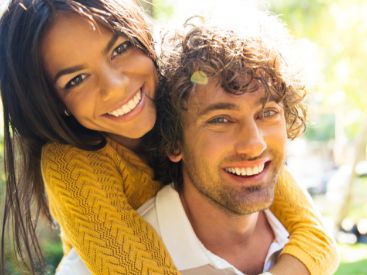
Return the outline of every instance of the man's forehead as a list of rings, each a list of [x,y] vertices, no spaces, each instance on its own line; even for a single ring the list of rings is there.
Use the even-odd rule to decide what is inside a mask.
[[[189,101],[203,101],[203,103],[219,96],[224,92],[225,92],[221,86],[220,85],[218,81],[213,80],[209,80],[206,84],[195,84],[195,85],[189,96]]]
[[[241,99],[244,94],[252,94],[252,96],[258,98],[259,103],[266,103],[267,99],[264,88],[261,85],[256,91],[247,91],[236,93],[225,91],[221,86],[219,82],[214,80],[209,80],[207,84],[196,84],[194,88],[190,93],[187,104],[187,108],[191,111],[196,110],[199,112],[203,109],[210,105],[231,109],[240,108],[235,106],[241,104]],[[232,103],[223,103],[227,101]],[[229,105],[233,105],[232,107]]]

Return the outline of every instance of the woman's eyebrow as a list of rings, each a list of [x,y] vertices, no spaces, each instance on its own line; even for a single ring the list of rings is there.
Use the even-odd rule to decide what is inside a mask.
[[[56,74],[54,78],[54,83],[56,83],[61,76],[69,74],[74,73],[86,67],[83,65],[77,65],[75,66],[74,66],[62,69],[56,73]]]
[[[108,53],[110,51],[117,40],[121,35],[117,33],[114,33],[112,37],[107,44],[103,51],[104,53]]]
[[[63,69],[57,72],[54,78],[54,83],[56,83],[61,76],[77,72],[85,67],[84,65],[78,65]],[[106,46],[103,50],[104,54],[105,53],[109,52],[117,40],[120,36],[119,34],[115,33],[114,33],[110,40],[108,42]]]

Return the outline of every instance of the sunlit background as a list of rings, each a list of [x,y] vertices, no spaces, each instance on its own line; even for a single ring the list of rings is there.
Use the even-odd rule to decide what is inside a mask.
[[[271,11],[276,14],[286,24],[301,50],[298,59],[302,66],[305,79],[310,89],[308,99],[310,115],[309,127],[304,136],[290,143],[287,162],[292,172],[297,179],[310,193],[323,216],[325,224],[337,240],[341,258],[341,264],[336,274],[343,275],[367,275],[367,97],[365,89],[367,82],[367,2],[362,0],[284,0],[280,1],[208,0],[152,0],[143,3],[148,13],[152,16],[154,29],[158,36],[161,28],[179,28],[187,17],[194,15],[201,15],[222,20],[223,24],[235,24],[241,17],[241,12],[249,3]],[[62,255],[62,251],[56,231],[51,229],[47,225],[41,224],[39,230],[45,255],[52,272]],[[9,274],[17,274],[10,253],[7,257]],[[0,11],[7,3],[1,0]],[[3,182],[0,186],[3,190]]]

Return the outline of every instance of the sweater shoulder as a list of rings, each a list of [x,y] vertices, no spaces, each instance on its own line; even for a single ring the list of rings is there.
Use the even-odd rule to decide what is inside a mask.
[[[92,156],[95,157],[99,155],[106,155],[108,150],[107,147],[111,147],[108,144],[100,150],[92,151],[84,150],[71,145],[66,144],[54,143],[49,143],[44,145],[42,149],[42,153],[41,160],[42,164],[49,162],[55,162],[67,160],[71,160],[76,158],[81,160],[84,159],[86,160]]]
[[[65,188],[87,182],[92,183],[103,182],[109,179],[113,179],[122,180],[116,168],[117,157],[108,145],[101,149],[96,151],[89,151],[80,149],[70,145],[51,143],[44,146],[42,150],[41,161],[41,170],[46,189],[53,186],[57,181],[59,188]]]

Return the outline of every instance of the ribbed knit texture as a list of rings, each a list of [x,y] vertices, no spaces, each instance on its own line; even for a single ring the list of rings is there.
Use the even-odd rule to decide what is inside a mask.
[[[73,246],[90,271],[94,274],[179,274],[162,242],[154,230],[134,210],[156,194],[161,186],[156,182],[152,181],[152,171],[141,159],[129,150],[114,142],[109,140],[106,146],[100,150],[94,152],[81,150],[71,146],[53,143],[45,146],[42,153],[41,166],[51,213],[61,228],[61,235],[66,255]],[[283,251],[297,258],[306,265],[312,275],[325,274],[330,274],[331,267],[337,259],[334,244],[330,238],[324,232],[320,222],[303,190],[296,185],[288,173],[284,172],[281,177],[276,193],[276,198],[272,210],[292,235],[289,243]]]
[[[298,259],[306,266],[311,275],[326,275],[333,274],[337,269],[339,262],[336,245],[333,239],[327,235],[321,221],[321,218],[307,192],[298,185],[286,169],[284,169],[281,174],[278,181],[273,204],[271,209],[276,216],[287,229],[290,234],[290,240],[283,250],[281,254],[289,254]]]
[[[67,145],[49,144],[43,148],[42,159],[42,170],[51,213],[61,228],[65,255],[74,247],[90,271],[94,274],[179,274],[158,235],[134,210],[156,194],[161,186],[156,182],[152,181],[152,171],[145,163],[129,150],[111,141],[103,148],[97,152],[84,151]]]

